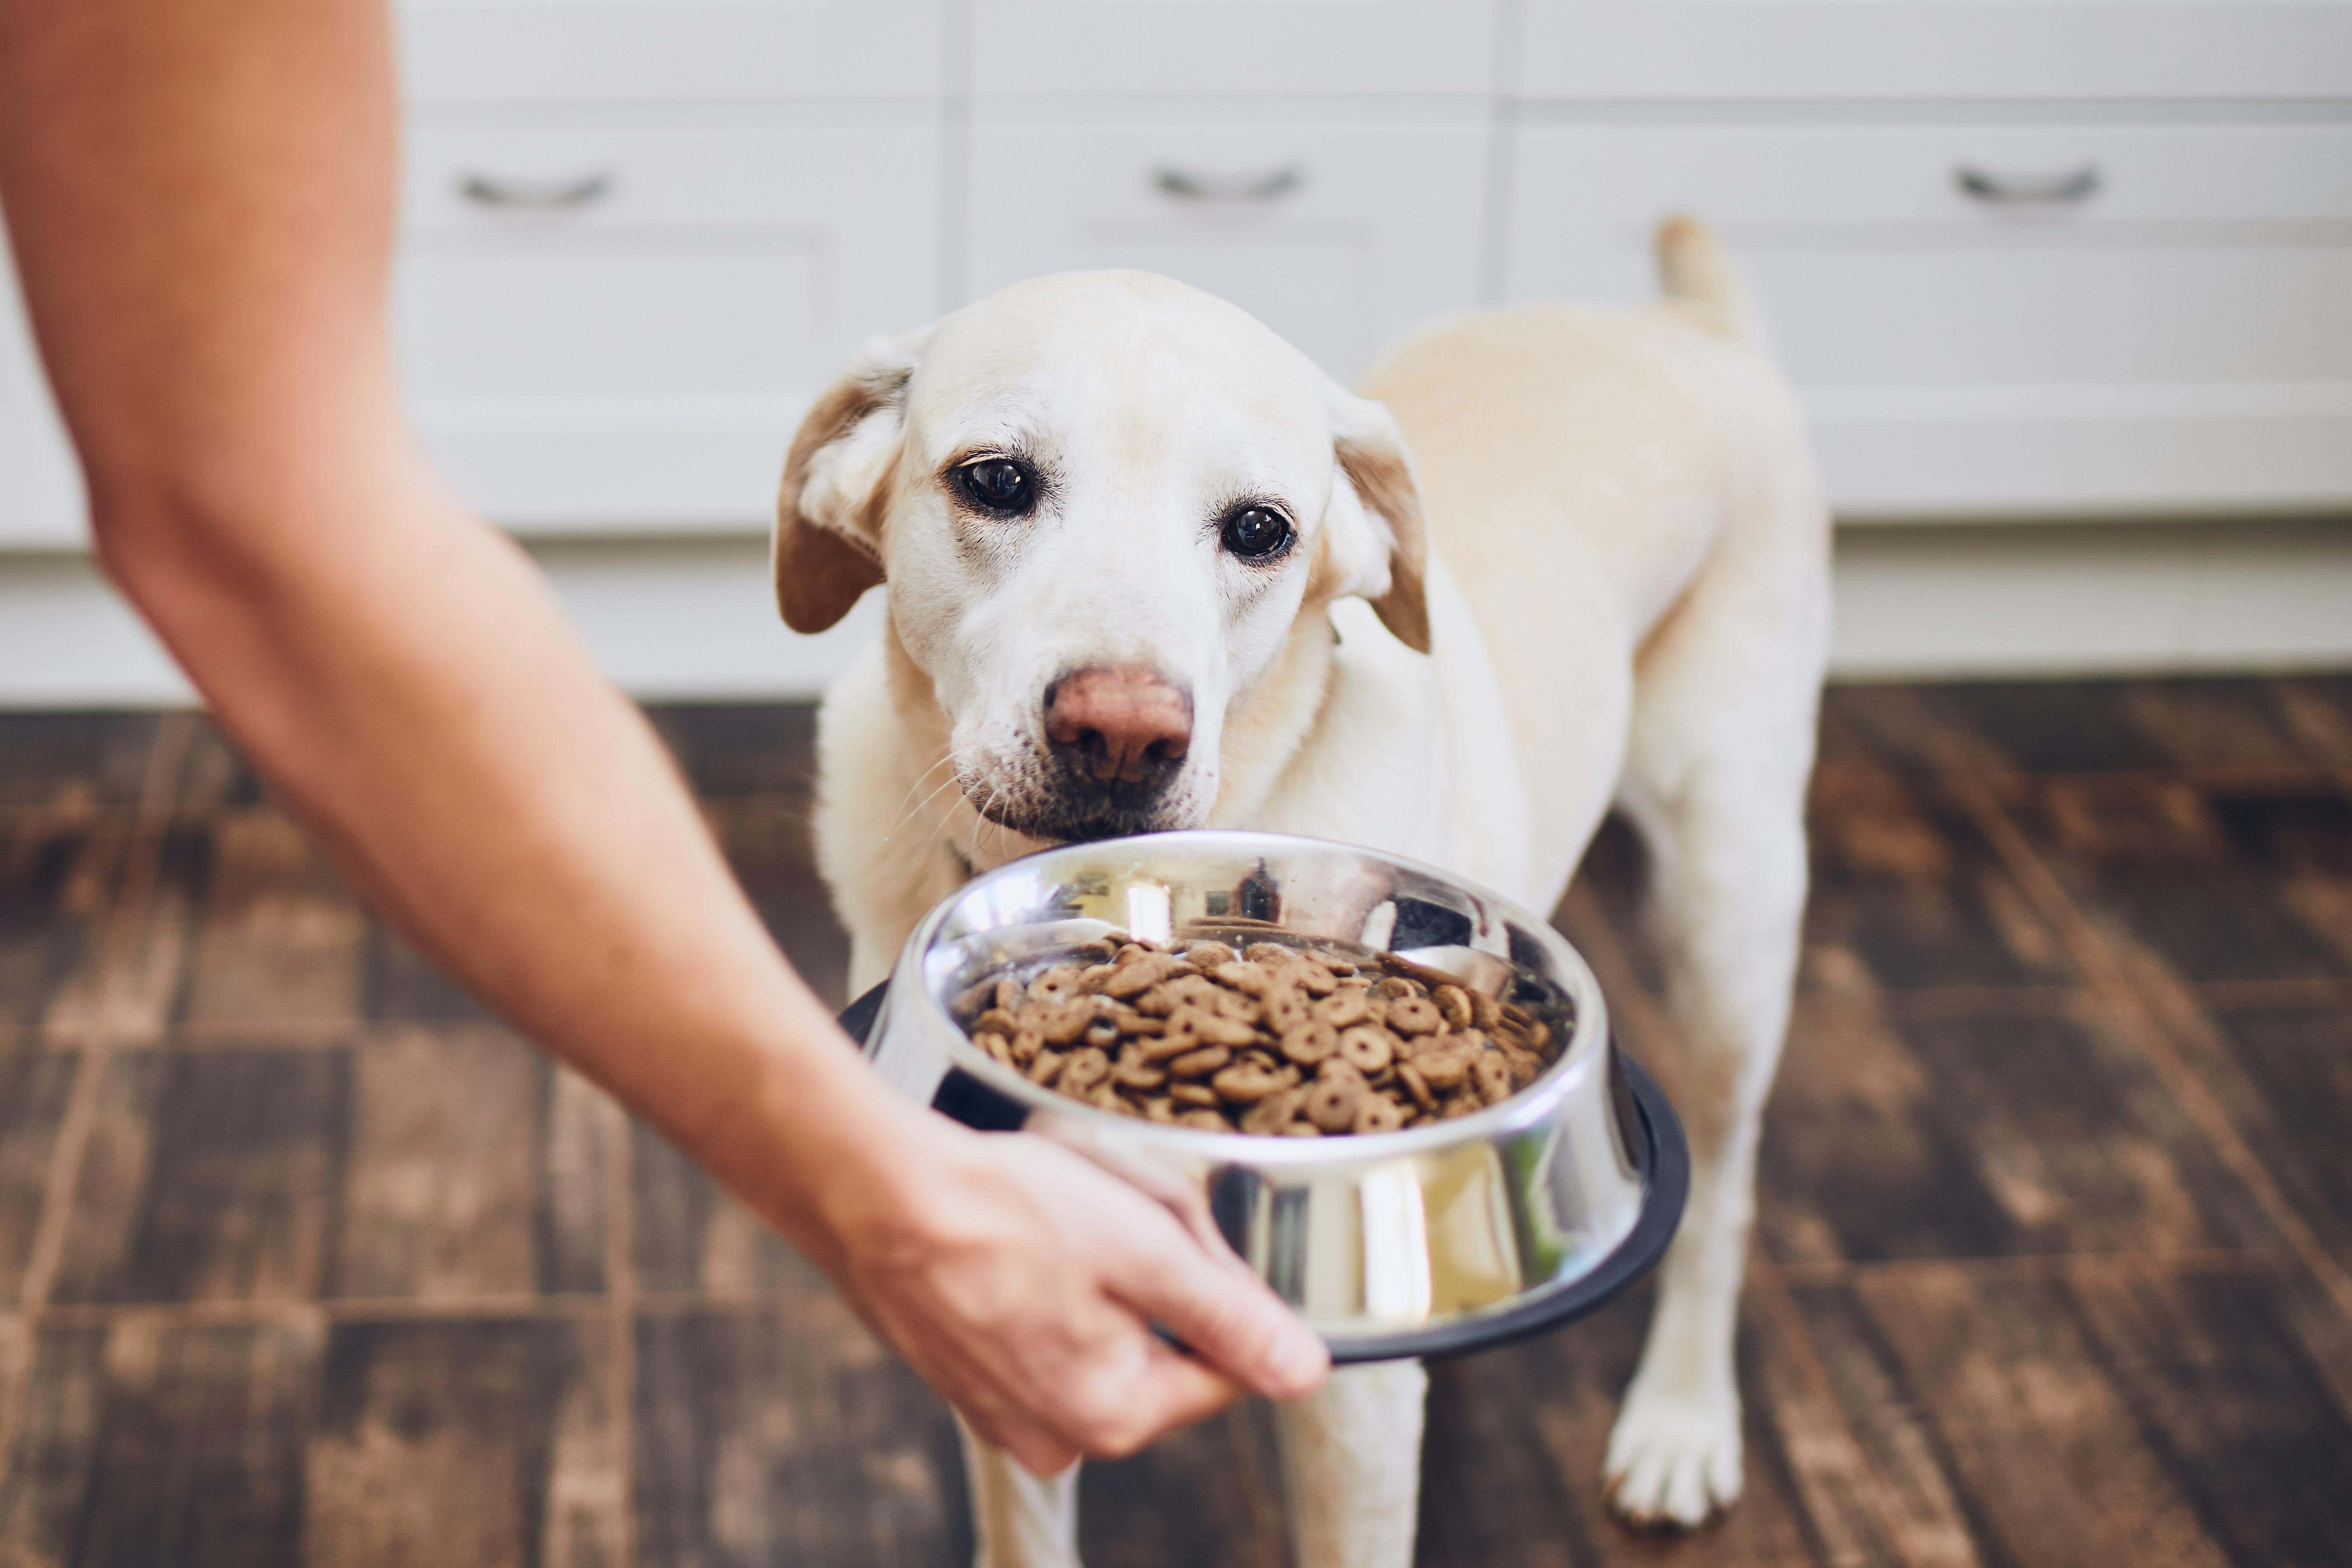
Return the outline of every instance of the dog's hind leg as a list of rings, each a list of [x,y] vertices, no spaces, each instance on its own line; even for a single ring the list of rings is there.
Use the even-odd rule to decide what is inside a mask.
[[[1413,1555],[1426,1375],[1419,1362],[1394,1362],[1339,1369],[1318,1393],[1276,1411],[1291,1521],[1296,1568],[1409,1568]]]
[[[1076,1537],[1078,1465],[1049,1479],[1036,1477],[1003,1451],[980,1438],[959,1416],[957,1424],[961,1439],[976,1544],[975,1568],[1079,1568]]]
[[[1741,1428],[1733,1342],[1750,1223],[1760,1121],[1788,1026],[1808,879],[1804,810],[1827,634],[1826,531],[1802,478],[1790,482],[1785,504],[1799,510],[1728,544],[1642,655],[1621,803],[1649,848],[1649,924],[1659,945],[1680,1071],[1677,1106],[1689,1131],[1693,1167],[1688,1208],[1661,1272],[1659,1297],[1641,1360],[1608,1447],[1606,1465],[1618,1510],[1636,1521],[1696,1525],[1741,1489]]]

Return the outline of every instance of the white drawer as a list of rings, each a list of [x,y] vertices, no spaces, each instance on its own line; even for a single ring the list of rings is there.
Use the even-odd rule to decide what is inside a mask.
[[[474,505],[521,531],[755,526],[769,514],[783,447],[804,405],[866,335],[920,324],[937,313],[940,189],[937,137],[928,131],[583,131],[422,132],[411,142],[396,304],[397,331],[413,405],[436,455]]]
[[[2242,0],[2181,4],[2162,0],[2024,0],[2011,4],[1948,0],[1528,0],[1516,86],[1529,96],[1625,98],[1733,96],[1767,99],[1928,97],[2194,98],[2343,96],[2352,92],[2352,5]]]
[[[0,227],[0,547],[73,545],[87,538],[85,508],[79,469],[54,406],[22,306],[5,233]]]
[[[428,104],[549,100],[633,100],[928,98],[941,91],[944,0],[730,0],[704,4],[626,0],[402,0],[398,20],[404,93],[410,101]]]
[[[1507,279],[1514,296],[1645,296],[1653,290],[1646,246],[1656,216],[1677,206],[1697,212],[1722,231],[1759,285],[1782,361],[1808,396],[1835,500],[1850,513],[1879,515],[2336,505],[2352,494],[2352,127],[2211,126],[2143,128],[1541,129],[1521,135]],[[2089,170],[2096,189],[2076,199],[2003,202],[1965,194],[1964,170],[1998,190],[2057,189]]]
[[[1496,0],[976,0],[973,21],[973,83],[978,93],[1076,95],[1134,92],[1202,95],[1231,93],[1481,93],[1490,88]]]
[[[973,137],[972,287],[978,294],[1032,275],[1076,268],[1135,268],[1171,274],[1251,310],[1343,380],[1359,374],[1390,337],[1425,316],[1475,300],[1486,137],[1482,129],[1461,127],[1409,129],[1254,128],[981,129]],[[1170,184],[1207,194],[1171,195]]]

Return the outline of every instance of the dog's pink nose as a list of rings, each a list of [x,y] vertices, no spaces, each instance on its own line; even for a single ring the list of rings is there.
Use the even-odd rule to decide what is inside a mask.
[[[1057,679],[1045,692],[1046,733],[1055,749],[1075,770],[1102,784],[1157,784],[1165,781],[1187,754],[1192,730],[1191,696],[1147,668],[1097,668],[1079,670]]]

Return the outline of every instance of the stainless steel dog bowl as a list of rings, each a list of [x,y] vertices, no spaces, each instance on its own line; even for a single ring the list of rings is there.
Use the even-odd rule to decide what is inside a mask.
[[[977,878],[937,907],[913,933],[888,981],[843,1016],[878,1070],[903,1091],[973,1127],[1055,1135],[1160,1192],[1197,1195],[1231,1247],[1324,1336],[1339,1362],[1442,1354],[1476,1348],[1558,1325],[1595,1308],[1649,1268],[1672,1237],[1687,1186],[1687,1155],[1679,1126],[1654,1082],[1612,1047],[1602,996],[1588,965],[1543,920],[1507,900],[1418,863],[1339,843],[1267,834],[1195,830],[1076,845],[1038,853]],[[1504,1103],[1448,1121],[1391,1132],[1314,1140],[1253,1136],[1166,1126],[1100,1110],[1041,1089],[973,1047],[949,1010],[953,997],[1005,964],[1029,966],[1113,929],[1157,938],[1336,939],[1389,950],[1548,1016],[1565,1047],[1542,1077]]]

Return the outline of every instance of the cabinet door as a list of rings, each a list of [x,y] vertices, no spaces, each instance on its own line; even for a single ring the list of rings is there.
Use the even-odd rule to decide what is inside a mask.
[[[919,99],[938,96],[943,80],[943,0],[726,0],[722,3],[665,3],[661,0],[402,0],[398,20],[404,96],[421,104],[586,100],[681,101],[804,99]]]
[[[1173,275],[1247,309],[1343,380],[1361,373],[1387,340],[1426,316],[1471,304],[1475,297],[1486,134],[1481,128],[983,128],[974,136],[972,285],[981,293],[1035,274],[1073,269],[1129,267]]]
[[[626,130],[421,132],[408,160],[407,232],[398,269],[397,331],[414,408],[436,455],[471,501],[497,520],[527,532],[757,527],[770,517],[783,450],[803,408],[866,336],[918,326],[936,315],[939,193],[937,135],[929,131],[777,132]]]
[[[85,507],[78,467],[56,412],[22,307],[4,233],[0,230],[0,546],[72,546],[87,539]]]
[[[1496,0],[1230,0],[1209,5],[1197,0],[976,0],[973,20],[973,84],[979,93],[1077,95],[1131,91],[1202,96],[1229,93],[1477,93],[1488,90],[1492,75]]]
[[[2352,126],[2001,127],[1531,130],[1520,145],[1509,282],[1517,296],[1650,296],[1649,229],[1663,211],[1686,207],[1715,224],[1758,286],[1782,362],[1805,395],[1836,503],[1853,515],[2053,513],[2247,507],[2334,507],[2352,500]]]
[[[1993,4],[1965,0],[1529,0],[1517,84],[1530,96],[1615,98],[1730,96],[1765,99],[1931,97],[2192,98],[2343,96],[2352,92],[2352,6],[2331,0],[2293,4],[2230,0],[2182,5],[2172,0],[2030,0]]]

